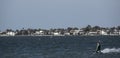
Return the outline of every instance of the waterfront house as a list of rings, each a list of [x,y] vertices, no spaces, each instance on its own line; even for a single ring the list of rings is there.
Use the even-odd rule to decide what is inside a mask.
[[[106,31],[104,30],[100,30],[100,35],[108,35]]]
[[[11,36],[15,36],[17,34],[15,33],[16,32],[10,31],[6,33],[6,35]]]
[[[64,35],[70,35],[70,33],[69,32],[65,32]]]
[[[120,30],[118,30],[119,36],[120,34]]]
[[[73,35],[84,35],[85,32],[81,29],[77,30],[74,30]]]
[[[115,35],[119,35],[119,30],[115,29],[114,28],[113,34]]]
[[[41,31],[37,31],[36,30],[35,35],[44,35],[44,31],[40,30]]]
[[[60,32],[54,32],[53,35],[57,36],[61,35]]]
[[[79,31],[81,30],[74,30],[73,35],[79,35]]]
[[[74,35],[74,30],[70,30],[69,34],[70,32],[70,35]]]
[[[85,34],[84,30],[80,29],[78,34],[80,35],[84,35]]]
[[[96,31],[92,31],[88,32],[88,35],[92,36],[97,35],[98,35],[98,32]]]

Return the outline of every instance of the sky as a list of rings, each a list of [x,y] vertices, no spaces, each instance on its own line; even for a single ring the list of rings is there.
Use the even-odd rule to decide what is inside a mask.
[[[16,30],[14,29],[31,28],[41,28],[45,29],[54,28],[59,28],[76,27],[81,28],[86,26],[89,25],[96,26],[96,25],[104,27],[107,27],[120,26],[120,0],[0,0],[0,30],[11,29]]]

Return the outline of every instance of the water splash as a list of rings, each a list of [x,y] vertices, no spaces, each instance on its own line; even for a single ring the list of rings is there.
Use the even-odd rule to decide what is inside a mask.
[[[106,48],[101,51],[103,53],[120,53],[120,48]]]

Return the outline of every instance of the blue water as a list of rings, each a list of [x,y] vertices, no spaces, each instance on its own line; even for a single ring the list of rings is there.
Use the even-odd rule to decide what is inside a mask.
[[[106,48],[120,48],[120,36],[52,36],[54,37],[48,36],[17,36],[13,37],[0,37],[0,58],[120,58],[120,54],[118,50],[118,52],[105,53],[101,53],[95,54],[94,53],[96,46],[96,42],[101,41],[102,49],[102,50]]]

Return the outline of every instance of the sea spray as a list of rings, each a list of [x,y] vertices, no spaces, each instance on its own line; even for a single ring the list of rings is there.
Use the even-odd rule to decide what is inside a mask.
[[[106,48],[101,51],[103,53],[120,53],[120,48]]]

